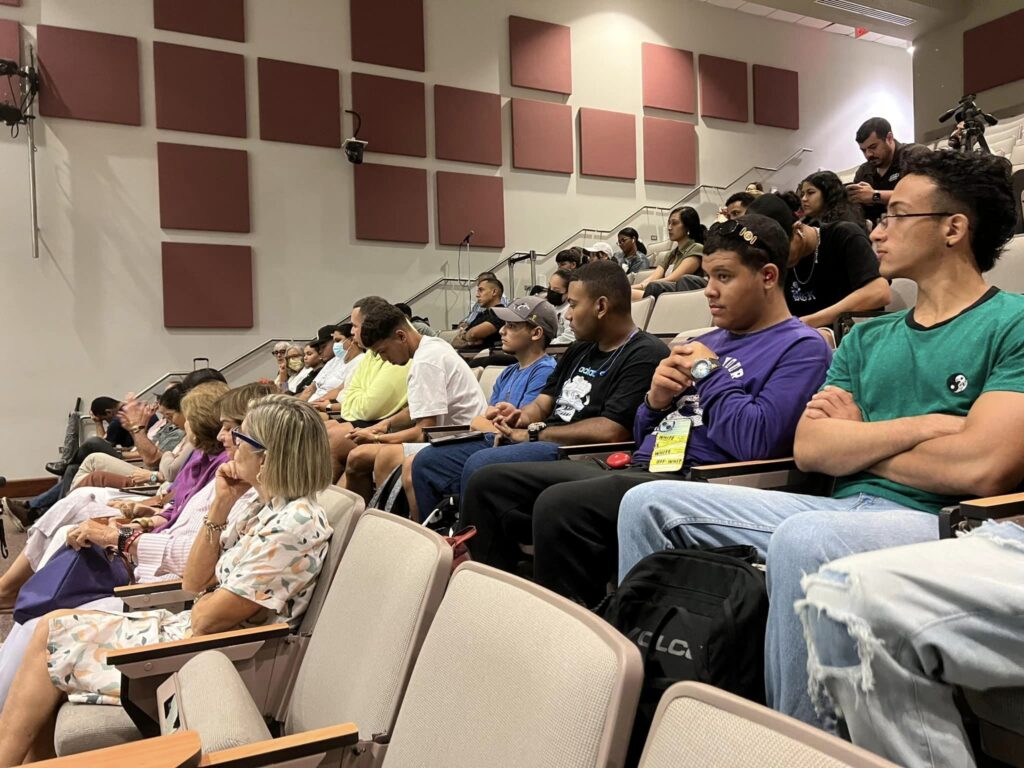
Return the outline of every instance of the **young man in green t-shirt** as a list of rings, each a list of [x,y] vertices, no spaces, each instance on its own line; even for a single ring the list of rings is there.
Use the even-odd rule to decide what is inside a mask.
[[[767,558],[770,605],[765,654],[767,703],[810,724],[819,722],[807,690],[807,650],[793,603],[802,597],[800,578],[832,560],[853,553],[937,539],[939,508],[962,499],[1010,492],[1024,479],[1024,367],[1024,297],[988,287],[981,274],[991,269],[1016,225],[1009,163],[998,157],[930,151],[907,161],[907,170],[888,201],[888,213],[872,233],[883,278],[910,278],[918,284],[917,307],[858,324],[836,350],[824,388],[810,400],[797,428],[794,453],[799,468],[838,477],[833,497],[826,498],[721,485],[697,486],[668,481],[644,484],[626,493],[619,515],[620,580],[644,555],[666,548],[753,545]]]

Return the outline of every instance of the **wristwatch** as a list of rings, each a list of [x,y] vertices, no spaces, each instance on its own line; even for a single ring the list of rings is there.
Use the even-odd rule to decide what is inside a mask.
[[[527,429],[529,440],[529,442],[536,442],[539,440],[541,432],[548,426],[545,422],[535,422],[528,425]]]
[[[882,202],[881,195],[879,191],[875,191],[872,195],[872,203],[878,204]]]
[[[691,378],[695,381],[700,381],[706,378],[715,370],[721,367],[717,359],[709,358],[695,361],[692,365],[690,371]]]
[[[124,526],[122,527],[118,527],[118,537],[117,552],[123,554],[125,551],[125,546],[128,540],[136,530],[131,527]]]
[[[133,426],[130,430],[131,433],[137,433],[141,431],[146,428],[142,425],[135,425],[137,426]]]

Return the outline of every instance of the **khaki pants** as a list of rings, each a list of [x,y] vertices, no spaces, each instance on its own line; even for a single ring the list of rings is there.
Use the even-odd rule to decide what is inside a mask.
[[[77,488],[84,477],[94,471],[105,471],[124,476],[129,475],[137,469],[145,469],[141,464],[133,464],[112,456],[101,453],[93,453],[86,457],[76,474],[72,482],[71,488]]]

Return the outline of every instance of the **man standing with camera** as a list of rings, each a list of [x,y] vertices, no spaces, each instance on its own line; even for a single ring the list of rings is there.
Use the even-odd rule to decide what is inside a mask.
[[[892,192],[902,175],[906,156],[910,153],[923,149],[922,145],[910,143],[902,144],[895,140],[889,120],[879,117],[872,117],[863,123],[857,131],[855,139],[866,160],[857,170],[852,184],[847,185],[847,191],[850,202],[861,205],[866,218],[875,224],[884,212]]]

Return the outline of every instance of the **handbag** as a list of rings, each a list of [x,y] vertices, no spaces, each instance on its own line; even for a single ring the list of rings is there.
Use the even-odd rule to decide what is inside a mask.
[[[19,591],[14,610],[14,621],[23,624],[31,619],[40,617],[52,611],[79,607],[89,602],[111,596],[115,588],[130,584],[132,580],[131,568],[122,556],[107,553],[102,547],[95,545],[77,551],[66,545],[59,549],[47,563],[29,578]]]

